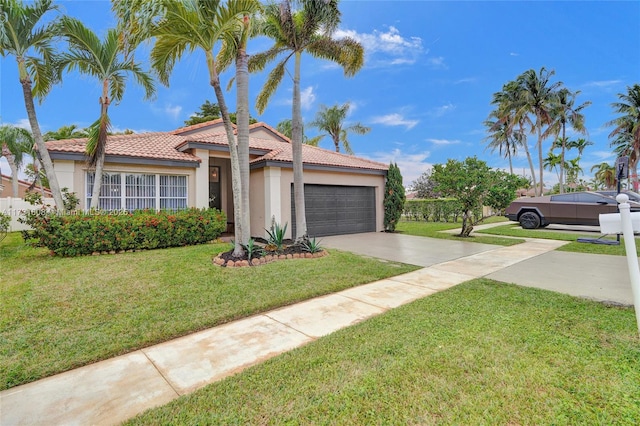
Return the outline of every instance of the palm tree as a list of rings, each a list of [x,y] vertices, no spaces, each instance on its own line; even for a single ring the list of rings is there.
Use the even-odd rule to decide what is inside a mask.
[[[320,1],[314,0],[302,0],[295,2],[301,6],[299,10],[292,10],[292,0],[282,0],[281,2],[268,4],[265,8],[260,28],[260,33],[274,40],[274,45],[266,51],[255,55],[250,59],[250,71],[262,71],[268,63],[283,55],[281,59],[270,73],[264,86],[257,98],[256,105],[257,110],[262,113],[281,82],[290,58],[294,58],[292,114],[292,143],[294,186],[294,203],[296,215],[296,240],[301,241],[307,238],[307,233],[302,156],[302,142],[303,138],[300,84],[301,55],[306,52],[317,58],[328,59],[342,66],[346,76],[352,76],[362,67],[364,60],[364,49],[356,40],[347,37],[339,40],[332,39],[332,35],[340,22],[341,14],[335,0]]]
[[[579,163],[580,161],[580,156],[575,158],[567,161],[566,166],[567,184],[572,185],[572,183],[574,192],[578,183],[578,176],[583,173],[583,170]]]
[[[568,123],[577,133],[586,134],[586,129],[584,122],[584,115],[580,112],[592,103],[587,101],[578,106],[574,106],[576,98],[581,92],[579,91],[572,92],[566,88],[561,88],[557,93],[557,102],[552,111],[553,122],[549,125],[548,132],[557,136],[561,134],[560,140],[561,144],[560,179],[559,183],[560,193],[564,193],[564,187],[563,178],[565,165],[566,137],[566,127]]]
[[[44,134],[45,141],[58,140],[63,140],[77,138],[84,138],[88,136],[88,133],[86,129],[80,129],[77,125],[73,124],[72,125],[64,126],[55,131],[49,131]]]
[[[241,31],[244,24],[244,16],[250,16],[259,9],[259,3],[254,0],[231,0],[224,2],[217,0],[158,0],[154,1],[126,0],[113,5],[121,22],[119,26],[123,29],[124,43],[134,45],[145,38],[154,37],[155,41],[151,53],[151,64],[163,84],[168,85],[170,76],[177,61],[181,59],[185,52],[203,51],[205,55],[209,81],[214,90],[224,125],[231,158],[233,202],[235,217],[241,220],[244,211],[248,216],[249,210],[242,207],[242,184],[238,146],[219,77],[220,69],[214,49],[220,41],[221,46],[218,56],[229,58],[227,50],[234,48],[228,43],[235,43],[234,35]],[[242,256],[244,252],[242,246],[243,238],[251,232],[243,229],[240,221],[235,228],[235,241],[234,256]]]
[[[488,142],[487,148],[489,148],[493,154],[497,149],[500,156],[503,156],[503,150],[504,152],[504,158],[508,158],[510,174],[513,174],[513,170],[512,157],[517,155],[517,146],[511,138],[511,131],[510,124],[500,119],[498,111],[494,110],[490,114],[488,119],[484,123],[489,133],[489,135],[483,139]]]
[[[559,182],[562,182],[560,174],[563,170],[557,170],[561,162],[561,155],[554,154],[551,150],[545,159],[543,163],[544,167],[550,171],[554,171],[555,170],[558,175]]]
[[[76,19],[65,17],[61,21],[62,32],[69,44],[69,50],[61,56],[59,72],[77,70],[82,73],[96,77],[102,85],[102,95],[99,100],[101,108],[99,118],[90,126],[86,148],[90,167],[95,168],[95,174],[93,188],[91,194],[91,209],[98,209],[108,132],[110,128],[110,120],[108,114],[108,108],[112,101],[118,102],[122,100],[125,88],[126,74],[131,74],[144,89],[147,100],[155,93],[154,82],[150,75],[143,71],[138,64],[131,59],[123,59],[123,51],[118,41],[119,35],[115,29],[109,29],[103,42],[99,39],[95,33],[86,27],[83,23]]]
[[[537,133],[537,142],[539,166],[539,174],[540,186],[538,195],[542,195],[544,185],[543,172],[543,151],[542,144],[545,137],[548,136],[548,132],[543,132],[544,126],[549,126],[552,122],[552,113],[554,106],[557,101],[557,90],[562,84],[561,82],[551,83],[550,78],[556,73],[552,70],[548,71],[543,66],[538,73],[532,69],[526,71],[517,78],[520,88],[518,93],[520,102],[517,115],[526,120],[530,127],[531,133]]]
[[[614,166],[606,162],[602,162],[591,167],[590,171],[593,172],[595,171],[594,178],[595,181],[604,185],[608,189],[613,189],[616,185],[617,181],[616,170]]]
[[[347,127],[343,127],[347,115],[351,105],[347,102],[341,106],[335,105],[329,108],[321,104],[320,110],[316,115],[315,119],[310,125],[324,131],[332,138],[336,152],[340,152],[341,143],[346,153],[353,155],[348,138],[348,133],[352,132],[363,135],[369,132],[371,129],[359,123],[353,124]],[[323,137],[326,135],[320,135]]]
[[[25,106],[34,140],[37,147],[38,156],[44,168],[48,178],[56,207],[62,209],[64,205],[62,195],[49,153],[46,148],[39,125],[34,103],[34,97],[43,98],[49,91],[57,79],[54,71],[55,55],[53,44],[58,34],[58,24],[57,17],[44,24],[39,25],[40,21],[48,19],[46,15],[56,9],[51,0],[36,0],[31,4],[27,4],[14,0],[0,0],[0,8],[2,15],[0,22],[0,56],[15,56],[19,72],[19,80],[22,87]]]
[[[487,138],[494,141],[490,145],[493,149],[494,144],[500,144],[494,137],[498,136],[498,140],[504,140],[505,155],[509,156],[509,164],[511,168],[511,159],[513,155],[516,155],[518,146],[523,148],[528,161],[534,188],[537,188],[536,175],[526,135],[524,131],[525,120],[523,116],[517,114],[521,104],[520,95],[520,87],[517,81],[510,81],[502,86],[502,91],[494,93],[491,104],[496,106],[496,109],[489,114],[489,118],[485,123],[488,127],[490,132],[495,133]]]
[[[612,146],[617,145],[616,151],[629,155],[629,165],[632,172],[632,182],[634,190],[638,189],[637,165],[640,158],[640,84],[635,84],[632,86],[627,86],[627,92],[617,94],[619,101],[611,104],[616,113],[620,114],[620,116],[606,123],[607,126],[615,126],[613,130],[609,135],[609,138],[615,138],[611,143]]]
[[[578,157],[581,157],[586,147],[594,145],[594,143],[583,138],[578,138],[580,139],[567,141],[565,146],[569,149],[574,149],[574,148],[578,150]]]
[[[275,126],[277,131],[291,139],[292,135],[292,119],[285,119],[281,121]],[[320,141],[323,137],[321,134],[312,138],[307,137],[304,133],[304,124],[303,127],[303,144],[317,147]]]
[[[14,198],[19,197],[18,172],[24,159],[24,155],[30,153],[33,145],[33,139],[27,130],[9,125],[0,126],[0,157],[5,157],[11,170],[12,186],[12,193]],[[2,178],[0,176],[0,184]]]

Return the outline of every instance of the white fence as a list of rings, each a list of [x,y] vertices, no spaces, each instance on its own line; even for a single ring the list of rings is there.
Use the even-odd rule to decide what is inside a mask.
[[[6,197],[8,198],[0,198],[0,213],[1,213],[11,216],[11,221],[8,232],[19,231],[29,229],[29,227],[19,222],[18,220],[27,210],[39,210],[38,206],[32,205],[20,198]],[[55,205],[53,198],[44,198],[43,200],[45,205]]]

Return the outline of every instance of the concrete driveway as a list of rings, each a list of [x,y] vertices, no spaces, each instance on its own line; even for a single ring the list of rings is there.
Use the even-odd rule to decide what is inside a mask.
[[[329,236],[320,238],[323,247],[347,251],[367,256],[426,267],[436,264],[469,256],[491,250],[495,250],[499,246],[484,244],[462,242],[392,233],[377,232],[379,233],[369,233]]]
[[[485,277],[503,282],[549,290],[595,300],[630,305],[634,303],[625,256],[601,255],[564,252],[554,250],[512,264],[486,274]],[[498,258],[513,250],[518,250],[518,245],[507,248],[500,246],[438,239],[391,233],[364,233],[357,234],[323,237],[320,242],[324,247],[348,251],[367,256],[428,267],[471,256],[466,268],[472,268],[472,262],[480,252],[488,256]],[[461,274],[466,270],[459,270]]]

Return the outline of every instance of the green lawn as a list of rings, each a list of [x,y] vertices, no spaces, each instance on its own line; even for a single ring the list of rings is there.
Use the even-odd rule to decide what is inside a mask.
[[[571,241],[571,243],[564,245],[557,250],[562,251],[614,255],[626,255],[624,243],[624,238],[620,238],[620,245],[607,245],[576,242],[578,238],[585,238],[596,239],[600,236],[592,233],[579,234],[574,232],[564,232],[555,230],[539,229],[529,230],[521,229],[517,223],[511,222],[509,224],[478,231],[476,232],[486,235],[507,236],[525,238],[534,238],[551,239],[565,241]],[[640,241],[636,240],[636,249],[640,257]],[[616,239],[615,236],[609,236],[605,238],[612,241]]]
[[[481,279],[468,282],[396,309],[277,357],[131,420],[128,424],[243,424],[425,424],[582,424],[633,425],[640,419],[640,345],[633,309],[615,307],[542,290],[520,287]]]
[[[396,228],[396,232],[412,235],[460,241],[510,246],[524,242],[522,239],[510,238],[504,238],[499,236],[479,235],[473,235],[467,238],[458,237],[455,233],[447,233],[443,231],[461,228],[461,223],[446,223],[436,222],[414,221],[400,221]],[[487,222],[492,224],[492,221]]]
[[[231,249],[229,244],[213,244],[142,252],[72,258],[51,257],[46,250],[25,247],[18,233],[11,233],[0,244],[0,298],[2,302],[0,314],[0,389],[5,389],[92,362],[108,358],[199,330],[296,302],[417,269],[413,266],[364,258],[348,253],[333,250],[324,258],[281,261],[258,267],[246,268],[219,268],[210,261],[215,254]]]

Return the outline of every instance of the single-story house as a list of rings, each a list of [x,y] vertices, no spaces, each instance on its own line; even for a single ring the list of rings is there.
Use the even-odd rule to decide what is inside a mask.
[[[171,131],[109,136],[106,149],[105,172],[100,198],[100,208],[106,210],[165,209],[214,207],[226,212],[231,230],[234,220],[229,149],[222,120],[219,119]],[[303,159],[306,213],[308,234],[316,237],[330,235],[378,231],[383,230],[384,209],[383,204],[384,188],[388,165],[303,144]],[[274,221],[281,225],[288,224],[287,237],[295,237],[295,217],[293,197],[293,177],[291,144],[289,139],[265,123],[256,123],[250,126],[250,189],[251,233],[252,237],[264,237]],[[60,185],[77,194],[80,199],[80,208],[86,209],[90,204],[94,173],[88,169],[85,154],[86,138],[46,142]]]
[[[1,175],[0,184],[2,185],[2,189],[0,192],[0,198],[13,197],[12,177],[4,174]],[[32,183],[19,179],[18,180],[18,193],[16,198],[24,198],[25,194],[27,193],[28,189],[32,187]],[[44,191],[44,197],[52,197],[50,190],[45,188]],[[39,186],[34,186],[31,191],[40,193],[41,190]]]

